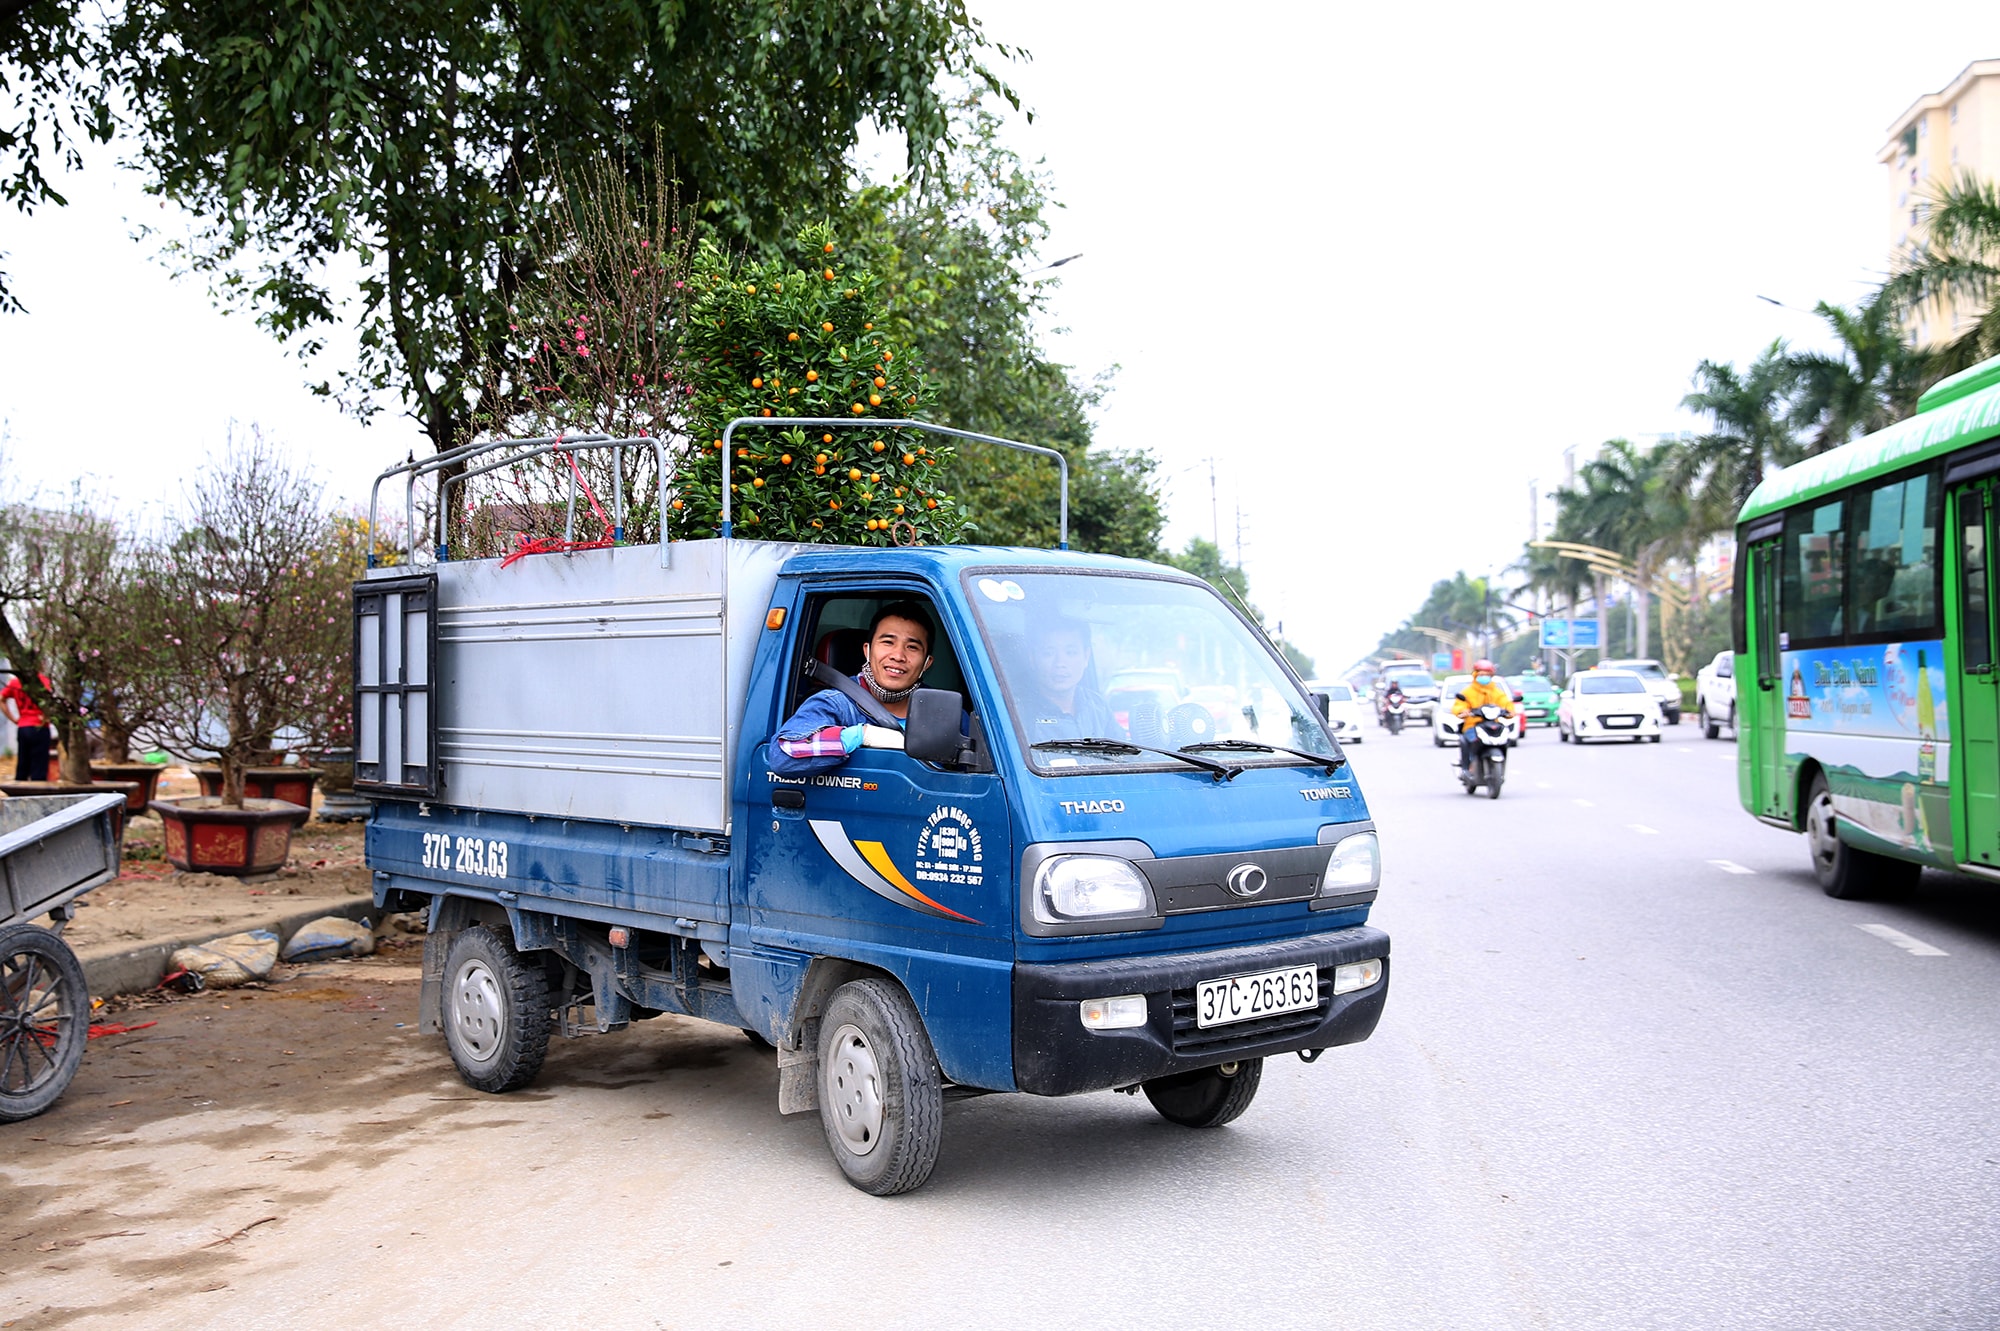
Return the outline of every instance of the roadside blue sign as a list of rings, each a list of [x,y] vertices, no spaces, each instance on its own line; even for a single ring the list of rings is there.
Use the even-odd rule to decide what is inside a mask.
[[[1433,672],[1445,672],[1450,670],[1452,665],[1452,658],[1450,652],[1439,652],[1433,654],[1432,661]]]
[[[1598,621],[1594,619],[1573,620],[1544,618],[1540,622],[1540,646],[1546,648],[1569,649],[1595,649],[1599,647]]]

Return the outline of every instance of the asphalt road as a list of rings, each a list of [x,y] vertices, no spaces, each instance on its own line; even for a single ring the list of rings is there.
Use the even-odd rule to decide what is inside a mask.
[[[1734,804],[1734,749],[1682,726],[1661,745],[1576,749],[1541,731],[1520,750],[1503,800],[1466,799],[1423,731],[1370,737],[1354,758],[1385,840],[1385,883],[1373,920],[1395,937],[1394,989],[1377,1035],[1312,1065],[1274,1060],[1251,1112],[1228,1129],[1196,1134],[1160,1122],[1143,1101],[1108,1093],[1057,1102],[1001,1095],[951,1105],[940,1167],[922,1192],[882,1201],[847,1188],[827,1157],[816,1117],[777,1115],[773,1064],[732,1032],[667,1018],[607,1038],[557,1043],[541,1084],[509,1098],[475,1096],[453,1077],[439,1041],[415,1036],[409,960],[335,968],[296,995],[208,996],[166,1010],[154,1032],[95,1044],[70,1097],[44,1118],[0,1131],[0,1324],[14,1326],[812,1326],[1976,1328],[2000,1323],[2000,890],[1932,874],[1911,905],[1836,903],[1813,885],[1800,839],[1756,824]]]

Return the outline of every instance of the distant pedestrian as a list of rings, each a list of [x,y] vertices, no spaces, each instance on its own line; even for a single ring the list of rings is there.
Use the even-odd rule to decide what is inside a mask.
[[[48,777],[51,744],[50,729],[42,712],[30,696],[17,675],[9,679],[4,688],[0,688],[0,707],[17,728],[17,749],[16,780],[46,781]],[[45,690],[53,687],[44,673],[39,679]]]

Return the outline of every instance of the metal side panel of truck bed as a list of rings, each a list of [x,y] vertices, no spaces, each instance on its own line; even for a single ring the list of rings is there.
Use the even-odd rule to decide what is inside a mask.
[[[674,543],[665,567],[660,546],[593,549],[518,560],[455,561],[434,565],[436,587],[436,739],[441,803],[486,811],[727,833],[730,815],[730,771],[751,663],[748,651],[731,653],[730,642],[754,642],[780,565],[800,547],[766,542],[710,540]],[[384,629],[364,617],[357,630],[362,678],[386,662],[392,676],[405,658],[393,621]],[[409,577],[412,569],[372,570],[370,579]]]

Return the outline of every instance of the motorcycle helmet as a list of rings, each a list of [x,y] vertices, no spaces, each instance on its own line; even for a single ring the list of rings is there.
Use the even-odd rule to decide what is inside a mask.
[[[1491,659],[1481,658],[1474,662],[1472,671],[1475,676],[1482,674],[1493,675],[1497,674],[1497,668]]]

